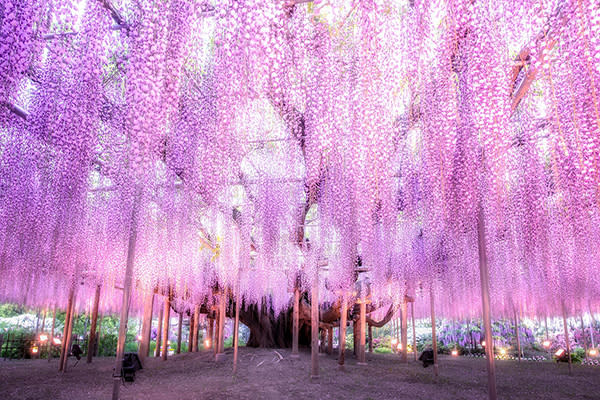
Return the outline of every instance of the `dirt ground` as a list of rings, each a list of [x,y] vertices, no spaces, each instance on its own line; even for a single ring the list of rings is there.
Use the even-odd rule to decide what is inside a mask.
[[[232,350],[228,349],[222,360],[214,363],[212,353],[204,352],[171,356],[167,361],[151,358],[147,360],[143,370],[138,371],[135,383],[121,386],[121,399],[157,399],[346,399],[379,400],[393,399],[430,400],[487,399],[487,376],[484,359],[440,357],[440,378],[434,382],[432,367],[424,368],[418,363],[401,364],[396,354],[367,354],[368,366],[358,366],[351,353],[347,353],[345,371],[338,371],[336,357],[327,355],[320,355],[320,379],[310,380],[310,354],[306,349],[297,360],[290,358],[290,349],[278,350],[283,360],[273,350],[240,348],[240,357],[237,377],[232,376]],[[58,360],[34,360],[0,361],[0,399],[54,399],[58,400],[109,399],[112,393],[112,377],[113,358],[99,358],[89,365],[83,360],[73,367],[74,359],[69,358],[69,371],[64,375],[57,372]],[[506,361],[496,361],[499,399],[600,399],[600,367],[574,365],[574,375],[569,377],[566,364]]]

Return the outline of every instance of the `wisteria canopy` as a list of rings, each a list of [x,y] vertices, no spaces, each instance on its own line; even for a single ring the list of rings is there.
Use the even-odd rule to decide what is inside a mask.
[[[75,286],[79,310],[87,309],[97,285],[102,284],[101,312],[120,310],[127,253],[135,239],[131,312],[141,311],[144,292],[170,293],[179,310],[212,303],[216,288],[226,288],[252,304],[268,297],[276,313],[289,307],[294,285],[308,289],[318,273],[321,302],[334,302],[343,291],[354,291],[358,258],[369,275],[373,303],[397,303],[406,295],[415,298],[416,312],[427,316],[430,289],[440,313],[451,318],[481,315],[477,221],[483,218],[489,262],[492,311],[497,317],[516,308],[529,315],[559,315],[563,306],[573,312],[600,307],[600,3],[594,0],[285,0],[2,0],[0,10],[0,299],[40,307],[66,307],[69,289]]]

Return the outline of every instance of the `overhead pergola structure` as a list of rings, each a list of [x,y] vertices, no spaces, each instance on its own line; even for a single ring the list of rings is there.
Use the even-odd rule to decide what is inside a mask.
[[[197,351],[199,315],[206,313],[216,332],[215,354],[222,352],[224,319],[227,315],[250,326],[252,346],[292,346],[294,355],[310,335],[314,353],[319,332],[339,325],[341,340],[350,317],[360,338],[358,356],[364,362],[365,325],[382,326],[413,301],[418,316],[442,316],[483,317],[487,343],[492,343],[490,316],[538,315],[571,315],[597,311],[600,303],[599,255],[592,251],[600,242],[600,31],[600,5],[590,0],[497,1],[447,0],[226,1],[6,0],[0,9],[0,300],[67,310],[68,317],[82,309],[122,313],[116,367],[118,371],[130,312],[143,315],[142,348],[147,350],[154,300],[163,299],[163,335],[168,335],[170,310],[190,317],[192,347]],[[368,270],[371,283],[368,299],[354,292],[359,272]],[[493,346],[487,346],[490,398],[495,398]],[[387,310],[381,321],[367,315]],[[266,313],[271,324],[257,323]],[[318,376],[315,355],[312,376]]]

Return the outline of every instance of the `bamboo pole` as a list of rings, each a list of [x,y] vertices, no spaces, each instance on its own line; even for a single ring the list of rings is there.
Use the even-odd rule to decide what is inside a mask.
[[[165,361],[167,360],[169,347],[169,341],[170,319],[170,290],[165,298],[164,307],[164,311],[163,313],[164,317],[162,337],[163,338],[162,342],[162,360]]]
[[[519,321],[518,316],[513,306],[515,329],[515,331],[517,344],[518,356],[518,362],[521,362],[521,346],[520,342],[519,325]]]
[[[292,345],[292,350],[291,357],[295,358],[299,357],[298,345],[299,335],[299,303],[300,291],[296,286],[294,289],[293,312],[293,321],[292,332],[293,336]]]
[[[572,361],[570,344],[568,328],[567,315],[566,306],[565,308],[564,300],[562,303],[563,320],[563,324],[565,340],[568,359],[568,367],[569,375],[573,375],[572,366]]]
[[[238,357],[239,335],[239,320],[240,306],[240,302],[239,289],[236,295],[235,314],[235,318],[233,334],[233,343],[234,347],[233,362],[233,374],[235,375],[237,372]]]
[[[153,310],[154,294],[155,296],[154,289],[146,293],[145,297],[143,313],[142,328],[140,345],[138,351],[138,355],[143,365],[145,360],[149,353],[150,338],[151,334],[152,318]]]
[[[140,198],[140,192],[138,191],[135,196],[132,212],[129,236],[127,257],[124,281],[122,303],[120,317],[119,334],[118,338],[115,365],[113,373],[113,391],[112,400],[118,400],[122,373],[122,363],[126,338],[129,312],[129,308],[135,251],[137,236],[138,215]]]
[[[319,303],[318,271],[317,269],[313,282],[311,290],[311,379],[319,379],[319,366],[318,353],[319,341],[318,337],[319,331]]]
[[[485,332],[487,362],[488,380],[488,392],[490,400],[497,400],[495,370],[494,347],[492,333],[490,306],[489,283],[489,275],[487,263],[487,254],[485,233],[484,216],[482,205],[480,203],[477,222],[479,263],[482,298],[483,319]]]
[[[183,313],[181,311],[179,314],[178,327],[177,342],[176,353],[179,354],[181,353],[182,330],[183,317]]]
[[[404,363],[408,363],[408,357],[407,350],[408,342],[407,338],[408,326],[407,322],[408,312],[406,299],[404,299],[401,305],[402,315],[402,333],[401,331],[402,348],[401,361]]]
[[[154,357],[159,357],[161,353],[162,336],[163,314],[164,308],[162,307],[160,308],[159,309],[159,314],[157,322],[158,326],[157,327],[157,331],[156,344],[154,353]]]
[[[96,287],[93,306],[92,313],[92,317],[90,329],[88,339],[88,346],[86,360],[87,363],[91,363],[93,358],[96,340],[96,333],[98,313],[99,301],[101,285],[97,285]]]
[[[413,345],[413,349],[414,361],[417,361],[417,356],[416,335],[415,319],[414,312],[414,302],[415,301],[411,302],[411,319],[412,325]]]
[[[430,289],[430,303],[431,313],[432,335],[432,346],[434,362],[433,368],[434,376],[437,380],[438,374],[438,364],[437,347],[436,324],[436,322],[434,305],[433,284]]]
[[[347,315],[348,311],[348,307],[346,295],[345,291],[342,296],[342,301],[341,316],[339,330],[339,348],[338,369],[344,370],[345,355],[346,335]]]
[[[61,350],[59,364],[59,372],[65,372],[64,368],[65,364],[65,360],[68,353],[68,342],[67,338],[69,334],[69,325],[71,321],[71,317],[74,300],[74,285],[71,285],[68,296],[68,302],[66,310],[64,327],[63,330],[63,336],[61,346]]]
[[[359,324],[358,331],[359,335],[358,358],[358,365],[366,365],[365,343],[366,339],[365,335],[366,323],[366,303],[363,298],[359,306]]]
[[[196,304],[194,311],[193,342],[193,351],[198,353],[199,349],[199,337],[200,315],[200,306]]]

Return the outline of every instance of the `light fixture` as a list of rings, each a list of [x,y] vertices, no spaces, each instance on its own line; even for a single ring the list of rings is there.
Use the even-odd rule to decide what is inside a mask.
[[[486,342],[484,339],[481,343],[482,347],[485,347],[486,346]]]
[[[598,350],[594,348],[593,348],[589,350],[588,354],[592,357],[596,357],[598,354]]]
[[[402,345],[403,344],[399,343],[397,345],[397,350],[400,351],[402,350]]]
[[[206,339],[204,342],[205,348],[209,348],[210,346],[210,340]]]
[[[40,342],[46,342],[48,340],[48,336],[45,334],[40,334],[39,338]]]
[[[137,338],[138,341],[142,341],[142,335],[138,335]]]
[[[549,340],[545,340],[542,342],[542,346],[546,348],[549,348],[551,346],[551,342]]]
[[[456,357],[456,356],[460,355],[459,354],[457,349],[455,349],[451,351],[451,355]]]
[[[33,346],[35,347],[32,347],[31,351],[33,354],[37,354],[39,350],[38,346]]]
[[[500,348],[499,352],[501,353],[499,354],[503,356],[506,355],[507,352],[505,348]]]
[[[398,340],[395,338],[394,337],[391,341],[392,346],[396,346],[398,344]]]
[[[57,337],[53,338],[53,341],[54,345],[60,345],[62,342],[60,338],[55,338]]]
[[[555,354],[556,357],[561,357],[565,352],[565,350],[561,348],[557,350]]]

